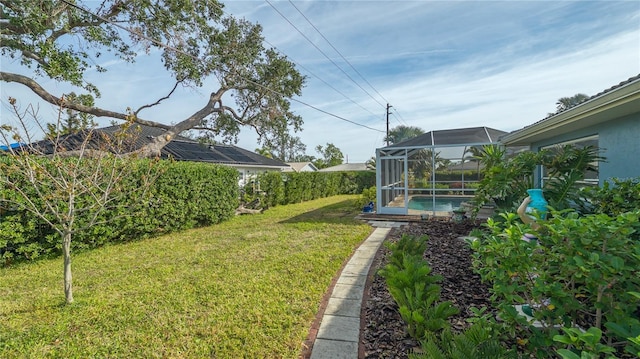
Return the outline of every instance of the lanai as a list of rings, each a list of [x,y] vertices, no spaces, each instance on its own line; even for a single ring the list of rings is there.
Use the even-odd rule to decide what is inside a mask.
[[[498,144],[498,137],[506,134],[506,132],[486,127],[474,127],[448,130],[435,130],[405,141],[376,150],[377,198],[377,212],[381,214],[422,214],[441,215],[457,207],[459,202],[472,197],[479,174],[478,164],[472,160],[471,148],[479,149],[484,145]]]

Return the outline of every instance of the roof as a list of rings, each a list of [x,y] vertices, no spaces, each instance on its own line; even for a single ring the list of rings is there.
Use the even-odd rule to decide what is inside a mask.
[[[499,137],[507,133],[507,132],[485,127],[474,127],[468,128],[441,130],[434,130],[402,142],[390,145],[384,148],[401,148],[416,147],[464,145],[473,144],[481,144],[496,143]]]
[[[346,163],[334,166],[325,168],[318,170],[321,172],[326,172],[349,171],[368,171],[373,170],[365,163]]]
[[[448,170],[453,171],[466,171],[471,170],[475,171],[477,170],[484,169],[484,164],[483,164],[476,160],[465,161],[467,162],[456,163],[451,165],[447,167]]]
[[[285,168],[289,166],[283,162],[262,156],[256,153],[232,145],[206,144],[178,135],[161,150],[161,157],[184,161],[204,162],[222,164],[233,166],[243,166],[262,167]],[[151,142],[153,138],[164,133],[163,129],[143,125],[135,124],[126,131],[132,135],[127,141],[126,151],[134,151]],[[67,149],[78,148],[89,131],[67,136],[62,142]],[[111,136],[122,129],[120,125],[92,130],[96,133]],[[88,147],[94,149],[101,149],[103,145],[100,140],[101,136],[94,136],[89,142]],[[38,145],[50,148],[44,152],[52,152],[50,141],[41,141]]]
[[[293,172],[299,172],[303,169],[308,166],[312,171],[317,171],[317,169],[313,163],[311,162],[287,162],[287,166],[288,164]]]
[[[530,125],[502,136],[499,140],[506,145],[525,145],[554,136],[572,132],[640,111],[640,73],[587,99],[579,104],[558,112]]]
[[[11,147],[11,149],[15,149],[19,148],[25,144],[22,143],[10,143],[12,144],[4,145],[0,145],[0,150],[5,151],[9,150]]]

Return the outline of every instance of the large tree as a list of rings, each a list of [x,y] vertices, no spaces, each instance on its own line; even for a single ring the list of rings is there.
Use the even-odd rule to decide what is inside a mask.
[[[327,143],[325,147],[321,145],[316,146],[316,151],[323,157],[317,160],[313,163],[318,169],[330,167],[339,165],[343,163],[344,156],[340,149],[331,143]]]
[[[156,155],[175,135],[190,129],[203,129],[228,141],[236,140],[242,126],[253,127],[262,140],[282,132],[282,128],[299,131],[303,120],[291,112],[289,99],[300,94],[305,79],[287,58],[273,49],[264,48],[260,25],[224,14],[223,5],[216,0],[197,1],[189,0],[104,0],[100,2],[84,2],[77,0],[0,0],[2,6],[0,28],[2,41],[1,53],[4,58],[18,59],[24,71],[14,72],[0,71],[0,81],[24,85],[44,100],[54,105],[96,117],[105,117],[124,121],[132,116],[135,122],[163,128],[165,132],[139,151],[143,155]],[[87,81],[87,74],[93,71],[104,72],[108,69],[99,65],[106,53],[133,64],[139,54],[160,54],[164,67],[174,80],[167,95],[150,104],[120,103],[117,108],[131,108],[130,112],[92,106],[79,101],[63,101],[64,94],[52,93],[41,84],[48,79],[70,84],[82,95],[100,96],[100,86]],[[144,118],[144,110],[154,106],[161,106],[163,101],[173,95],[178,86],[202,87],[210,93],[208,101],[186,118],[172,119],[172,125],[162,124],[156,119]]]

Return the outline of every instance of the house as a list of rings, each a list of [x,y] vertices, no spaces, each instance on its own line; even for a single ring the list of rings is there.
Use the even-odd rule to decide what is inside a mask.
[[[338,165],[321,169],[318,171],[323,172],[328,172],[351,171],[371,171],[372,169],[365,163],[345,163]]]
[[[313,172],[318,171],[318,170],[315,165],[311,162],[286,162],[288,163],[286,164],[290,166],[290,168],[284,170],[284,172]]]
[[[533,124],[500,137],[500,142],[506,146],[527,146],[533,151],[539,151],[545,148],[557,145],[571,144],[580,146],[589,145],[597,146],[606,160],[598,164],[600,170],[587,180],[601,185],[610,178],[632,178],[640,176],[640,74],[590,97],[582,103],[550,116]],[[539,169],[535,176],[538,182],[543,178],[543,169]]]
[[[188,161],[212,163],[219,164],[235,168],[239,173],[238,180],[241,187],[257,175],[269,171],[281,172],[290,167],[283,162],[262,156],[256,153],[232,145],[212,144],[204,143],[182,136],[178,135],[161,150],[161,158],[169,158],[179,161]],[[125,151],[134,151],[149,143],[154,137],[162,135],[163,129],[137,124],[130,127],[127,133],[131,135],[126,141]],[[78,147],[84,138],[82,133],[67,136],[62,144],[69,149]],[[112,126],[93,130],[94,133],[103,134],[110,136],[122,130],[120,126]],[[89,148],[102,149],[105,145],[99,141],[100,136],[94,136],[88,145]],[[52,153],[51,143],[47,141],[42,141],[37,145],[42,148],[44,153]],[[114,152],[123,152],[119,149]]]

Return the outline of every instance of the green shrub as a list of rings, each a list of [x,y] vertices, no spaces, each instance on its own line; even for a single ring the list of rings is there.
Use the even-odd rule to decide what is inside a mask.
[[[609,181],[604,182],[603,187],[587,187],[582,190],[581,195],[585,200],[579,202],[580,210],[583,213],[603,213],[612,216],[618,215],[625,212],[633,211],[640,208],[640,178],[622,180],[614,178]]]
[[[539,222],[540,228],[537,232],[520,223],[513,213],[503,214],[504,222],[489,220],[488,225],[490,231],[472,244],[475,252],[474,265],[484,281],[492,283],[492,297],[500,311],[500,316],[504,322],[512,324],[514,331],[510,333],[514,339],[518,335],[531,338],[528,345],[531,352],[544,357],[546,348],[556,348],[552,337],[560,333],[551,326],[594,328],[601,330],[607,326],[617,326],[623,328],[638,328],[638,299],[634,294],[640,286],[640,211],[629,212],[614,216],[603,214],[580,216],[574,211],[553,212],[551,219]],[[513,309],[513,304],[525,304],[536,306],[534,317],[544,323],[546,330],[535,329]],[[617,349],[629,344],[628,338],[607,330],[603,335],[603,342],[618,343]],[[521,241],[523,233],[535,233],[540,243]]]
[[[359,198],[358,198],[355,203],[355,207],[358,209],[362,209],[365,205],[366,206],[371,202],[376,202],[377,192],[376,193],[376,188],[375,186],[373,187],[367,188],[363,190]]]
[[[119,161],[116,166],[126,166],[126,176],[117,183],[118,188],[114,190],[114,195],[105,210],[99,213],[96,224],[85,230],[75,233],[72,243],[72,250],[79,250],[96,247],[112,242],[134,240],[141,238],[184,229],[218,223],[233,216],[238,205],[237,171],[229,167],[202,163],[162,161],[147,159]],[[5,262],[12,260],[30,260],[46,254],[60,252],[60,240],[44,222],[31,213],[20,210],[14,215],[6,215],[0,219],[0,253]],[[3,188],[0,198],[3,206],[20,206],[20,198],[8,188]],[[28,186],[24,186],[31,200],[37,204],[41,200],[41,194],[48,190],[47,184],[43,183],[40,194]],[[153,184],[147,191],[139,191],[140,186],[150,178],[142,176],[152,176]],[[82,208],[82,201],[89,200],[78,196],[77,208]],[[49,166],[45,157],[34,159],[42,162],[42,166]],[[76,219],[81,222],[89,220],[79,214]],[[110,170],[110,166],[103,166],[102,170]],[[12,159],[2,158],[5,164]],[[59,207],[64,209],[65,203],[61,202]],[[76,228],[83,228],[82,222]]]
[[[492,322],[485,318],[480,318],[462,333],[457,334],[453,334],[450,328],[445,328],[438,336],[433,333],[428,333],[426,337],[421,343],[422,353],[409,355],[409,359],[502,359],[516,357],[503,347],[500,341],[500,336],[499,327]]]
[[[590,146],[579,148],[568,145],[536,152],[523,152],[511,158],[506,158],[506,151],[496,151],[495,156],[500,158],[489,157],[484,177],[481,181],[473,201],[476,213],[485,204],[493,202],[499,212],[505,212],[514,211],[526,195],[526,190],[535,187],[534,178],[534,169],[538,166],[544,166],[548,173],[543,187],[546,198],[550,206],[558,210],[570,208],[581,201],[580,188],[579,184],[584,178],[586,171],[594,171],[593,163],[604,160],[599,155],[598,149]]]

